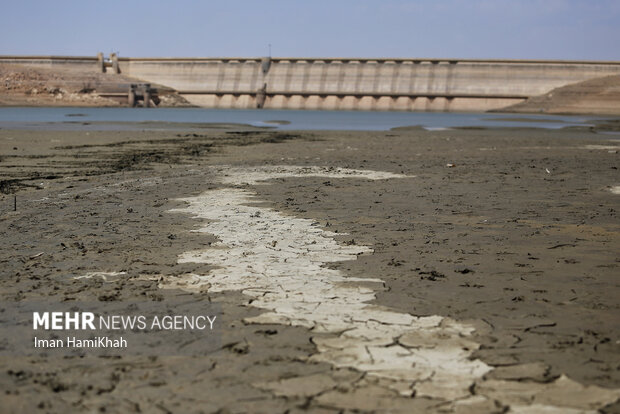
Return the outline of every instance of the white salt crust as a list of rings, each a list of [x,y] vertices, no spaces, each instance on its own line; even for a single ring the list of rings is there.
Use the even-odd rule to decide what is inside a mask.
[[[212,292],[240,291],[250,298],[251,306],[268,311],[246,321],[252,323],[279,324],[304,327],[317,334],[313,339],[319,352],[310,359],[330,363],[337,367],[348,367],[388,381],[401,395],[437,398],[453,402],[453,410],[488,397],[509,405],[514,413],[547,412],[590,412],[620,398],[620,390],[609,390],[598,387],[585,387],[563,376],[551,383],[545,384],[481,379],[493,368],[471,357],[479,345],[471,340],[472,326],[439,316],[418,317],[370,303],[375,299],[375,287],[383,287],[382,279],[375,278],[352,278],[337,270],[324,267],[327,263],[357,259],[357,255],[373,253],[369,246],[341,245],[332,237],[336,234],[323,230],[312,220],[297,218],[254,203],[261,202],[251,190],[237,188],[223,188],[208,191],[196,197],[182,199],[189,206],[171,211],[191,213],[194,217],[207,220],[206,224],[196,231],[216,235],[220,240],[208,249],[186,252],[179,257],[179,262],[207,263],[217,267],[206,275],[187,275],[194,282],[184,287],[190,290],[207,289]],[[222,183],[234,186],[262,183],[275,178],[314,176],[330,178],[383,179],[398,179],[406,176],[383,172],[315,167],[271,166],[254,168],[218,167]],[[475,397],[471,390],[474,382],[478,383]]]

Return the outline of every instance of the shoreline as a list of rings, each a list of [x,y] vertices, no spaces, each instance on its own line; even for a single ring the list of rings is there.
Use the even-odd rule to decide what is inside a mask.
[[[620,118],[612,116],[527,114],[505,114],[468,112],[464,113],[426,112],[336,111],[270,110],[251,110],[191,108],[185,113],[182,108],[167,108],[150,110],[125,108],[102,108],[100,112],[92,108],[78,107],[56,108],[52,107],[30,108],[0,108],[0,129],[19,129],[82,130],[86,131],[109,130],[163,129],[176,130],[232,129],[294,131],[387,131],[400,132],[420,130],[489,130],[572,129],[580,129],[592,132],[620,132]],[[271,117],[283,118],[276,121],[268,119]]]
[[[548,112],[539,110],[529,109],[520,109],[522,106],[518,106],[513,109],[509,107],[498,110],[490,110],[482,112],[476,111],[420,111],[376,110],[345,110],[349,112],[384,112],[407,113],[443,113],[464,114],[473,113],[517,115],[523,115],[524,118],[530,116],[534,117],[539,116],[575,116],[609,118],[616,118],[620,117],[620,111],[613,111],[607,110],[598,112],[594,110],[573,111],[569,110]],[[59,102],[50,98],[50,102],[42,102],[38,103],[30,102],[25,98],[14,103],[8,103],[0,101],[0,108],[86,108],[128,108],[128,106],[112,102],[86,104],[83,102]],[[175,104],[167,105],[165,103],[149,110],[155,110],[159,108],[197,109],[216,110],[261,110],[254,108],[213,108],[190,104],[179,105]],[[315,109],[271,109],[267,108],[262,110],[271,111],[318,111]],[[337,112],[341,110],[318,110],[326,112]],[[279,124],[282,121],[271,121],[275,124]]]

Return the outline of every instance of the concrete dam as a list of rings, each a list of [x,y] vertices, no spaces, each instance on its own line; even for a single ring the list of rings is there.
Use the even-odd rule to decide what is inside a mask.
[[[66,70],[103,70],[170,87],[194,105],[210,108],[258,108],[281,109],[430,111],[485,111],[502,108],[548,92],[555,88],[603,76],[620,75],[620,61],[492,60],[454,59],[322,58],[240,58],[133,58],[112,56],[105,60],[101,54],[97,57],[26,56],[0,56],[0,62]]]

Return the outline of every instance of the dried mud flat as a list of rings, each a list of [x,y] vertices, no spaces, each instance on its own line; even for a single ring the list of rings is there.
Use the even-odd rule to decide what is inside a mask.
[[[280,132],[245,129],[202,131],[0,131],[0,172],[2,176],[0,227],[4,235],[0,251],[2,315],[14,304],[47,300],[62,302],[93,301],[103,309],[138,300],[166,309],[173,304],[189,314],[216,305],[221,322],[217,347],[192,355],[47,356],[36,350],[5,349],[0,359],[1,409],[8,412],[477,412],[619,412],[620,348],[617,277],[620,260],[619,196],[612,191],[619,184],[617,139],[580,130],[482,130],[362,132]]]

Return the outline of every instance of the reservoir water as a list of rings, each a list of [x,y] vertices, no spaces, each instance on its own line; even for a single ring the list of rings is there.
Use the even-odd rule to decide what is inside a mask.
[[[238,110],[191,108],[75,108],[9,107],[0,109],[0,128],[5,129],[117,130],[140,129],[166,129],[174,127],[173,123],[191,123],[196,128],[207,128],[216,124],[241,124],[259,127],[269,127],[281,130],[387,130],[398,127],[419,126],[430,130],[457,127],[516,127],[539,128],[560,128],[570,126],[586,126],[600,117],[586,116],[569,116],[484,113],[448,113],[402,112],[266,110]]]

